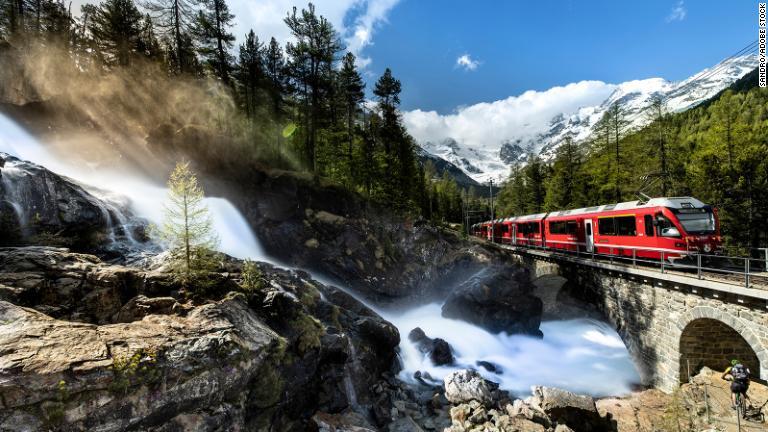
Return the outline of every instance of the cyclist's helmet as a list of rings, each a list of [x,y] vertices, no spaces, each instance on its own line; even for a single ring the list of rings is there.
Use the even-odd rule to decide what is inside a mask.
[[[740,361],[736,359],[734,359],[731,361],[731,365],[734,366],[740,363]]]

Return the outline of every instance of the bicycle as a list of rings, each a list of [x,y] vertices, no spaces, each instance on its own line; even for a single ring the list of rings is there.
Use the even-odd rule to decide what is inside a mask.
[[[736,397],[737,417],[741,417],[743,419],[747,419],[747,408],[745,400],[745,395],[741,392],[737,392]]]

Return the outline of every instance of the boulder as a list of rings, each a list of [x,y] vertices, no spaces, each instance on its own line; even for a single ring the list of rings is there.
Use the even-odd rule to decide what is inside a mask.
[[[437,366],[446,365],[450,365],[454,363],[454,358],[451,346],[444,340],[440,338],[433,339],[428,337],[421,328],[417,327],[410,332],[408,336],[409,341],[416,345],[420,352],[428,355],[433,364]]]
[[[512,267],[506,268],[490,267],[467,280],[449,295],[442,308],[442,315],[447,318],[460,319],[484,328],[493,333],[523,334],[541,337],[540,325],[543,306],[541,299],[532,295],[533,286],[525,269]]]
[[[498,385],[483,378],[477,371],[466,369],[462,369],[451,373],[444,378],[445,395],[448,401],[454,404],[460,404],[467,403],[473,400],[485,405],[492,405],[498,401],[500,397],[498,390]]]
[[[593,431],[602,431],[607,430],[607,423],[599,414],[594,400],[591,396],[583,395],[578,395],[563,389],[547,387],[535,386],[532,390],[531,404],[547,414],[551,421],[558,424],[564,424],[575,430],[588,432]]]

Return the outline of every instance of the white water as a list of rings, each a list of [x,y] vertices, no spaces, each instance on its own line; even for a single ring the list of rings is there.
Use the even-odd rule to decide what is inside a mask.
[[[545,335],[543,340],[522,336],[494,335],[476,326],[460,321],[442,318],[439,304],[430,304],[396,314],[369,306],[398,327],[401,334],[401,356],[405,365],[400,378],[410,382],[415,371],[429,372],[432,377],[440,380],[451,371],[463,367],[475,367],[489,379],[500,383],[502,388],[520,394],[528,393],[531,385],[549,385],[595,395],[616,395],[629,392],[631,384],[639,382],[639,377],[621,340],[606,324],[587,319],[546,322],[540,326]],[[86,186],[88,190],[112,203],[119,203],[120,196],[126,196],[133,212],[155,223],[161,222],[167,190],[130,173],[119,173],[71,166],[52,155],[34,138],[8,118],[0,113],[0,151],[44,166],[50,170],[77,180],[85,185],[97,185],[98,189]],[[269,262],[281,267],[287,266],[268,258],[245,219],[229,201],[219,198],[207,198],[206,203],[211,211],[220,241],[220,250],[238,258],[250,258]],[[407,336],[414,327],[421,327],[430,338],[441,337],[450,343],[455,352],[458,364],[453,367],[436,367],[408,341]],[[477,360],[488,361],[502,367],[502,374],[491,373],[474,365]],[[344,382],[351,402],[356,403],[354,387],[348,372]],[[317,274],[309,273],[321,283],[344,287]],[[347,368],[359,367],[355,359],[351,359]]]
[[[541,339],[518,335],[492,334],[467,322],[442,318],[440,304],[433,303],[398,314],[384,313],[383,317],[396,325],[401,333],[401,354],[404,369],[399,376],[405,381],[414,382],[413,375],[416,371],[428,372],[432,377],[441,381],[451,371],[467,367],[473,367],[489,380],[500,383],[500,387],[519,395],[529,394],[531,385],[553,386],[596,396],[621,395],[630,392],[632,384],[640,383],[639,376],[622,341],[616,332],[605,323],[588,319],[543,322],[541,326],[545,338]],[[408,340],[408,333],[416,327],[420,327],[431,338],[443,338],[453,347],[457,365],[437,367]],[[486,361],[501,367],[501,374],[492,373],[476,365],[476,361]]]
[[[73,166],[52,154],[30,134],[6,116],[0,113],[0,151],[43,166],[52,171],[71,178],[79,182],[90,192],[104,201],[113,211],[126,234],[127,239],[132,242],[125,218],[115,204],[123,197],[128,197],[128,205],[135,214],[145,218],[158,226],[163,220],[163,208],[168,192],[166,188],[155,185],[130,172],[117,172],[106,169],[94,169],[84,166]],[[221,198],[207,197],[204,202],[211,212],[214,222],[214,228],[220,240],[219,247],[220,251],[241,259],[248,258],[265,260],[266,256],[250,226],[240,212],[227,200]]]

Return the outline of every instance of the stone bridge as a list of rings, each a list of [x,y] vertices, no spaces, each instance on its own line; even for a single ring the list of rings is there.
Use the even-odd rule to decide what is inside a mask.
[[[727,367],[731,359],[738,358],[751,369],[754,378],[768,380],[768,291],[708,280],[700,280],[689,275],[662,273],[657,269],[639,267],[585,259],[543,251],[508,248],[514,252],[515,259],[530,269],[534,277],[557,273],[568,281],[563,288],[572,295],[598,307],[623,339],[640,372],[644,384],[670,392],[705,366],[721,371]]]

